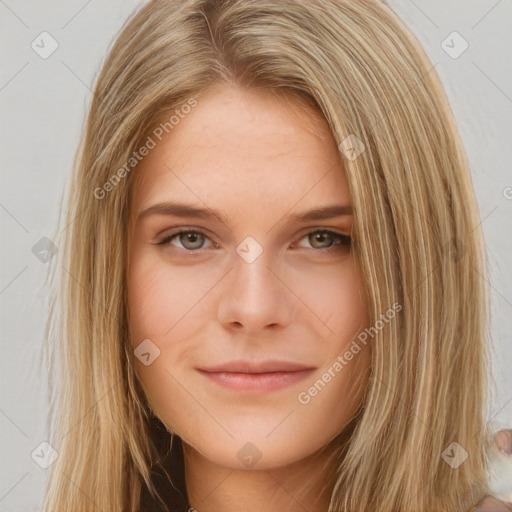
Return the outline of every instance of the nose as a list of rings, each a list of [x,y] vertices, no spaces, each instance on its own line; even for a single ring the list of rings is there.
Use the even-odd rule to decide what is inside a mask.
[[[250,264],[236,254],[234,260],[234,267],[223,284],[224,286],[218,306],[218,318],[222,325],[229,330],[242,332],[247,335],[261,334],[263,330],[274,329],[281,329],[290,324],[296,304],[296,299],[285,284],[286,280],[276,270],[275,262],[271,261],[271,256],[264,253]]]

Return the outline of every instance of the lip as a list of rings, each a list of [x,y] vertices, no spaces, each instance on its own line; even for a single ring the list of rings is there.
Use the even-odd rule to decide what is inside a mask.
[[[298,363],[287,361],[268,360],[259,362],[251,361],[238,360],[228,362],[213,366],[197,369],[202,375],[219,385],[228,388],[239,391],[252,392],[258,392],[273,391],[287,387],[302,380],[312,373],[317,368]]]

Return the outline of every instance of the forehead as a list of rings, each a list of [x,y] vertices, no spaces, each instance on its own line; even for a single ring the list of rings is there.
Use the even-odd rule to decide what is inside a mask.
[[[151,204],[171,199],[185,199],[196,202],[202,201],[210,206],[221,205],[234,212],[252,205],[260,211],[271,203],[289,207],[300,200],[302,206],[315,205],[319,202],[349,202],[347,186],[338,151],[327,124],[320,113],[296,97],[277,97],[266,91],[222,86],[209,91],[197,99],[198,105],[168,133],[141,162],[137,168],[133,193],[134,210],[140,210]]]

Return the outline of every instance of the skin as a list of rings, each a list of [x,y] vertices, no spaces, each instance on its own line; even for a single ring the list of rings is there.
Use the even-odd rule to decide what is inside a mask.
[[[137,375],[157,416],[184,441],[187,492],[191,505],[200,512],[226,510],[265,511],[301,510],[318,511],[327,509],[330,489],[326,482],[332,444],[359,407],[369,364],[369,349],[362,349],[307,405],[298,402],[298,394],[309,389],[349,346],[352,339],[370,323],[362,291],[362,279],[352,252],[337,235],[351,235],[353,218],[350,212],[323,220],[293,221],[292,215],[324,206],[351,206],[347,182],[337,148],[322,115],[295,98],[282,99],[264,91],[219,85],[200,96],[196,107],[144,158],[136,172],[130,206],[129,232],[128,301],[133,348],[148,338],[161,352],[148,367],[134,357]],[[220,386],[198,372],[196,368],[237,359],[257,360],[276,359],[299,362],[315,368],[306,379],[281,389],[263,393],[240,392]],[[218,211],[225,216],[225,223],[215,219],[159,214],[138,215],[154,204],[175,201]],[[264,251],[256,260],[248,264],[235,250],[250,235]],[[178,235],[163,245],[157,245],[164,237],[193,228],[207,235],[193,239]],[[249,442],[248,454],[262,457],[250,468],[237,453]],[[316,231],[334,230],[335,236],[317,239]]]

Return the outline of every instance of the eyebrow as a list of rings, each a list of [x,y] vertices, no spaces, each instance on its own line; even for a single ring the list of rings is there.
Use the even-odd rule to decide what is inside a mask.
[[[190,204],[174,202],[166,202],[153,205],[140,212],[137,218],[137,222],[152,215],[162,215],[203,219],[209,219],[213,217],[220,222],[227,225],[229,224],[228,219],[221,213],[213,209],[196,207]],[[347,216],[352,215],[352,205],[329,205],[294,214],[289,216],[288,222],[303,222],[315,220],[324,220],[341,216]]]

